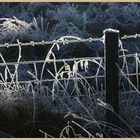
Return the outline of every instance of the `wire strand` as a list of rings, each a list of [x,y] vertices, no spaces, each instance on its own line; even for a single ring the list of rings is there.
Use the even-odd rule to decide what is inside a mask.
[[[124,35],[122,38],[121,36],[121,40],[134,39],[140,38],[140,34],[137,34],[137,33],[133,35]]]
[[[39,83],[48,82],[53,82],[57,80],[58,81],[63,81],[67,80],[65,81],[70,80],[77,80],[84,79],[82,80],[87,79],[101,78],[105,78],[105,76],[103,75],[96,75],[94,76],[86,76],[78,77],[74,78],[76,77],[66,78],[60,78],[54,79],[56,78],[49,79],[37,80],[39,79],[35,80],[31,80],[27,81],[28,80],[24,81],[20,81],[16,82],[16,81],[7,82],[3,81],[5,82],[1,81],[0,80],[0,85],[9,84],[17,84],[15,83],[20,84],[30,83],[28,82],[33,83],[37,83],[35,82]],[[133,76],[140,75],[140,73],[133,73],[131,74],[122,74],[124,75],[120,74],[120,76]]]
[[[18,47],[19,45],[22,46],[30,46],[45,45],[60,44],[66,45],[67,44],[74,43],[78,43],[82,42],[80,43],[91,42],[89,43],[94,42],[99,42],[97,41],[103,42],[104,38],[103,40],[103,37],[99,38],[91,38],[91,37],[86,39],[78,38],[80,37],[70,36],[63,36],[59,38],[60,39],[50,41],[46,41],[42,40],[43,41],[37,42],[32,41],[25,43],[23,43],[19,41],[16,43],[11,44],[7,43],[3,44],[0,44],[0,48],[2,48],[7,47],[5,48],[14,47]]]
[[[106,58],[103,57],[82,57],[78,58],[74,58],[62,59],[51,59],[43,60],[29,61],[15,62],[0,63],[0,66],[10,65],[23,64],[29,64],[40,63],[49,62],[47,63],[56,62],[69,62],[73,61],[88,60],[101,60]],[[137,57],[135,56],[140,57],[140,53],[136,53],[134,54],[129,54],[123,55],[119,55],[119,58],[125,58],[123,57],[127,58],[134,57]]]

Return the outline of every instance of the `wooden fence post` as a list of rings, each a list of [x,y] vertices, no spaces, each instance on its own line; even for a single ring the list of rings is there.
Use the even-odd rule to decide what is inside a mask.
[[[111,105],[114,111],[118,114],[119,114],[119,80],[118,65],[117,67],[118,62],[118,58],[119,40],[119,31],[117,30],[111,29],[107,29],[104,31],[105,39],[105,79],[106,97],[106,103]],[[117,119],[116,115],[109,110],[107,110],[106,115],[107,122],[111,123],[118,126],[119,124],[118,117]]]

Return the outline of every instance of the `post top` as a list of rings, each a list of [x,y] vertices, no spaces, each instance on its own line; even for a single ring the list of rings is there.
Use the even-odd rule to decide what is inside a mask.
[[[110,33],[114,32],[115,33],[119,33],[119,30],[109,28],[107,29],[106,29],[102,32],[105,34],[106,33]]]

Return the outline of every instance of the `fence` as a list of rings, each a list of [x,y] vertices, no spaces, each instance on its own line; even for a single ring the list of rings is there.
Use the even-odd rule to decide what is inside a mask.
[[[7,84],[11,85],[15,84],[32,83],[39,83],[43,84],[43,82],[54,82],[59,81],[57,82],[68,80],[83,79],[87,82],[87,79],[95,79],[97,85],[98,78],[105,78],[106,99],[106,103],[111,105],[116,113],[119,114],[119,91],[120,77],[124,77],[138,93],[140,93],[139,88],[139,78],[140,74],[139,69],[140,59],[139,61],[140,53],[130,54],[125,54],[123,49],[121,40],[129,40],[134,38],[139,38],[140,36],[139,34],[127,36],[119,37],[119,31],[110,29],[104,30],[104,36],[100,38],[94,38],[82,39],[78,37],[70,36],[66,36],[62,37],[57,40],[36,42],[32,41],[28,43],[21,43],[18,39],[16,43],[12,44],[6,43],[4,44],[0,44],[0,48],[4,48],[17,47],[19,48],[19,56],[17,62],[6,62],[1,53],[0,55],[2,62],[0,65],[2,67],[4,67],[4,77],[1,73],[1,79],[0,84],[2,88],[3,85],[7,86]],[[91,43],[94,42],[102,42],[105,47],[105,57],[82,57],[78,58],[60,59],[56,59],[53,53],[53,48],[56,46],[58,50],[61,44],[65,45],[73,43],[85,43],[87,42]],[[37,45],[41,46],[46,45],[53,45],[49,50],[45,60],[27,61],[21,61],[21,47],[30,47],[28,46],[36,47]],[[19,80],[18,70],[20,65],[25,65],[23,64],[29,65],[33,64],[35,73],[35,74],[29,71],[26,72],[35,79],[28,81],[23,81]],[[87,71],[89,63],[94,63],[98,65],[95,75],[89,76],[82,75],[77,73],[79,64],[82,70],[83,69]],[[44,79],[43,76],[45,69],[46,63],[53,63],[54,71],[58,74],[54,75],[50,70],[46,71],[54,78],[48,78]],[[118,118],[112,112],[108,110],[107,113],[107,122],[119,125]],[[129,73],[127,58],[135,58],[135,73]],[[38,79],[37,64],[42,64],[42,68],[40,72],[40,79]],[[136,87],[130,80],[129,76],[136,76]],[[63,66],[58,71],[56,67],[56,63],[63,63]],[[14,66],[16,68],[13,74],[9,68],[10,66]],[[119,62],[121,58],[123,60],[123,64],[120,69]],[[73,62],[72,69],[67,62]],[[122,53],[123,54],[119,55],[120,48]],[[8,81],[8,73],[10,77],[10,81]],[[55,91],[51,91],[53,96]],[[50,59],[50,56],[53,56],[53,59]],[[101,75],[101,74],[104,70],[105,73]],[[67,76],[63,75],[67,74]],[[52,86],[54,87],[54,83]]]

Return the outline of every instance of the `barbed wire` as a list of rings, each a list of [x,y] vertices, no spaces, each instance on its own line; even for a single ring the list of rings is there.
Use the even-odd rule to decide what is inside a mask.
[[[26,46],[30,46],[45,45],[60,44],[64,44],[62,45],[73,43],[78,43],[82,42],[80,43],[91,42],[89,43],[93,42],[97,42],[98,41],[103,42],[104,38],[103,40],[103,37],[99,38],[90,38],[92,37],[85,39],[83,39],[79,37],[71,36],[63,36],[59,38],[60,39],[49,41],[45,41],[43,40],[39,42],[32,41],[25,43],[23,43],[18,40],[17,39],[17,43],[10,44],[8,43],[0,44],[0,48],[6,47],[7,48],[11,47]]]
[[[132,39],[140,38],[140,34],[137,34],[137,33],[133,35],[125,35],[119,39],[123,40]]]
[[[94,42],[99,41],[104,43],[104,36],[100,38],[91,38],[83,39],[78,37],[72,36],[63,36],[59,38],[60,39],[49,41],[43,41],[37,42],[31,41],[27,43],[23,43],[18,40],[17,39],[17,43],[11,44],[7,43],[3,44],[0,44],[0,48],[3,47],[7,47],[7,48],[11,47],[26,46],[32,46],[41,45],[58,44],[67,44],[71,43],[90,42]],[[23,64],[32,64],[36,63],[53,62],[63,62],[85,60],[90,60],[92,59],[97,60],[101,60],[105,58],[106,57],[83,57],[79,58],[75,58],[61,59],[52,59],[42,60],[30,61],[14,62],[0,63],[0,66],[10,65]],[[45,80],[38,80],[22,81],[18,81],[18,83],[33,82],[38,82],[53,81],[57,79],[47,79]],[[136,34],[134,35],[125,35],[122,37],[120,38],[123,40],[127,39],[136,38],[140,37],[140,34]],[[133,54],[119,55],[119,58],[128,57],[140,57],[140,53],[137,53]],[[87,76],[82,78],[102,78],[105,76],[103,75],[101,76]],[[62,78],[57,80],[71,80],[76,78],[72,78],[64,79]],[[130,76],[134,74],[126,74],[126,76]],[[134,75],[139,75],[135,73]],[[9,83],[11,83],[10,81]]]
[[[89,43],[93,42],[97,42],[99,41],[104,43],[104,38],[105,40],[104,36],[99,38],[92,38],[92,37],[85,39],[79,37],[73,36],[63,36],[59,38],[60,39],[49,41],[45,41],[43,40],[38,42],[32,41],[24,43],[23,43],[18,40],[17,39],[17,43],[8,44],[10,43],[8,43],[0,44],[0,48],[2,48],[7,47],[5,48],[13,47],[24,46],[22,47],[27,46],[31,46],[44,45],[59,44],[64,44],[62,45],[73,43],[82,43],[91,42]],[[140,34],[137,34],[137,33],[133,35],[125,35],[122,37],[119,38],[122,40],[133,39],[140,38]]]

